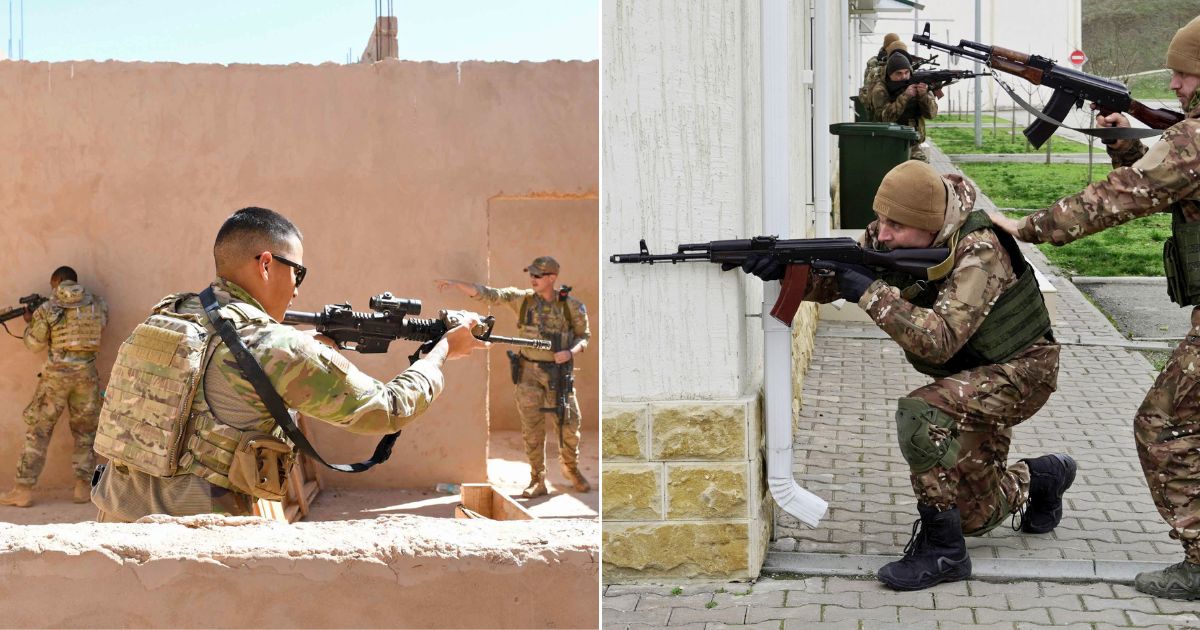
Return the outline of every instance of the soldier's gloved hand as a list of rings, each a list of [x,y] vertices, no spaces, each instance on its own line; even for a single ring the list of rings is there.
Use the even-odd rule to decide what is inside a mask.
[[[857,303],[865,291],[877,278],[875,272],[869,268],[861,265],[828,261],[813,261],[812,268],[835,272],[840,295],[845,299]]]
[[[740,267],[747,274],[756,276],[765,281],[780,280],[785,275],[786,265],[767,255],[750,255]],[[731,263],[722,263],[722,270],[727,271],[739,266]]]

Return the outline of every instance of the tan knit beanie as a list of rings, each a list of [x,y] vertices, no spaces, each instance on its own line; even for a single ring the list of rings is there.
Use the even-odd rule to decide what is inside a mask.
[[[884,38],[882,46],[886,49],[887,46],[892,43],[900,40],[900,36],[895,33],[887,33]]]
[[[897,40],[890,43],[885,44],[885,48],[884,46],[885,53],[889,55],[897,50],[903,51],[907,53],[907,47],[905,43],[897,38]]]
[[[947,205],[946,190],[942,178],[931,165],[917,160],[908,160],[895,167],[885,175],[874,198],[873,209],[880,215],[900,224],[935,233],[943,227]]]
[[[1166,60],[1166,65],[1169,69],[1193,75],[1200,76],[1200,15],[1176,32],[1169,45]]]

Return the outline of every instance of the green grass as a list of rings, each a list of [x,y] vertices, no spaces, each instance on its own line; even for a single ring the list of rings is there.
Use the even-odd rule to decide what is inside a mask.
[[[1037,209],[1046,207],[1064,196],[1078,192],[1087,184],[1087,164],[999,163],[964,163],[958,165],[1000,208]],[[1109,171],[1107,163],[1101,163],[1092,173],[1097,178],[1104,176]]]
[[[973,153],[1002,154],[1044,153],[1047,148],[1033,149],[1018,129],[1017,136],[1011,136],[1009,127],[1003,126],[993,135],[991,127],[985,125],[982,136],[982,147],[976,148],[974,144],[974,130],[970,128],[942,127],[927,128],[927,137],[945,153],[950,155]],[[1086,153],[1088,145],[1058,137],[1051,141],[1051,153]]]
[[[1060,247],[1044,243],[1038,247],[1052,263],[1070,275],[1095,276],[1164,276],[1162,261],[1162,244],[1171,234],[1171,216],[1161,213],[1138,219],[1119,226],[1113,227]],[[1009,213],[1009,216],[1019,217],[1022,213]]]
[[[1170,72],[1165,70],[1161,72],[1133,77],[1126,82],[1132,94],[1135,99],[1162,99],[1173,100],[1177,98],[1173,90],[1169,90]]]
[[[674,596],[678,596],[682,594],[684,590],[680,587],[675,587],[670,591],[670,595]]]
[[[975,119],[974,114],[939,114],[926,125],[935,125],[939,123],[973,123]],[[987,115],[981,115],[981,119],[984,125],[989,129],[994,121],[1001,125],[1007,125],[1010,121]]]

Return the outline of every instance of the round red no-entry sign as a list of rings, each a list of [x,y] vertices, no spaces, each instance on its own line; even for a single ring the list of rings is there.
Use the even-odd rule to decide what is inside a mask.
[[[1069,57],[1070,62],[1077,66],[1081,66],[1087,61],[1087,57],[1082,50],[1077,49],[1072,52]]]

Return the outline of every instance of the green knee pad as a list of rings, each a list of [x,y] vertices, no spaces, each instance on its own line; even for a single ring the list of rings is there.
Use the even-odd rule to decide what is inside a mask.
[[[917,398],[905,397],[899,399],[896,414],[897,433],[900,450],[913,473],[923,473],[939,464],[950,469],[956,464],[960,446],[957,440],[957,422],[953,417]],[[951,436],[939,445],[934,444],[930,436],[930,428],[935,426],[951,430]]]

